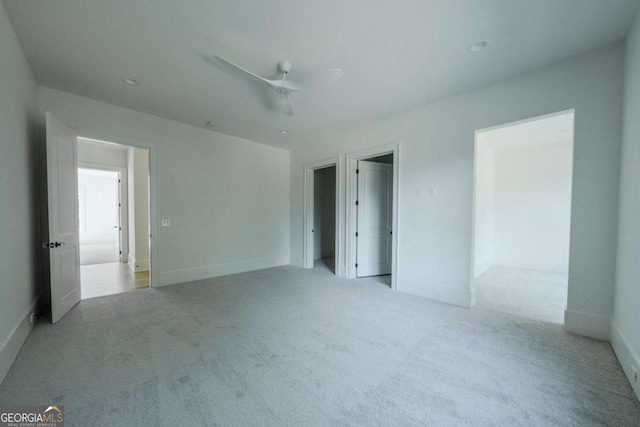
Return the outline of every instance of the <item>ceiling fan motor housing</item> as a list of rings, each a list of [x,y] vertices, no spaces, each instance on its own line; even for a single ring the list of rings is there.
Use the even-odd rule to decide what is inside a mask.
[[[291,70],[292,65],[290,62],[282,61],[278,63],[278,68],[280,72],[287,73]]]

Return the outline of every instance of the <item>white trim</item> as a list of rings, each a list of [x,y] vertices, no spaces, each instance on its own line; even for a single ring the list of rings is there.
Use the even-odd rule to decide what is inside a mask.
[[[617,325],[613,319],[611,322],[611,344],[621,366],[629,381],[631,386],[635,393],[637,398],[640,400],[640,377],[636,380],[635,381],[632,366],[640,376],[640,356],[635,353],[622,333],[617,326]]]
[[[149,271],[149,260],[147,259],[141,260],[137,260],[133,258],[131,254],[129,254],[128,257],[128,264],[130,268],[133,272],[138,272]]]
[[[107,165],[96,163],[82,162],[78,162],[77,168],[118,172],[119,174],[120,186],[119,203],[121,204],[119,212],[120,213],[119,224],[121,228],[120,233],[120,262],[127,262],[129,251],[128,243],[129,239],[128,216],[128,175],[127,168],[118,166]]]
[[[303,268],[313,268],[314,262],[313,244],[314,240],[313,232],[314,226],[314,171],[334,166],[336,167],[336,182],[335,195],[336,199],[335,220],[335,256],[336,276],[345,278],[344,247],[342,238],[344,225],[343,187],[344,189],[343,176],[343,158],[340,156],[330,158],[308,163],[304,165],[304,176],[303,245],[303,257],[302,264]]]
[[[356,278],[356,272],[355,263],[357,258],[356,249],[355,233],[357,226],[356,209],[354,209],[357,193],[357,185],[356,172],[358,160],[364,160],[382,155],[393,154],[393,211],[392,228],[393,232],[392,236],[392,259],[391,288],[395,290],[400,290],[406,292],[404,289],[398,289],[398,245],[399,235],[398,218],[399,196],[399,171],[400,143],[397,142],[350,153],[346,155],[346,227],[345,252],[346,274],[346,278]]]
[[[284,257],[261,258],[221,264],[215,264],[207,266],[194,268],[169,271],[160,273],[159,286],[164,286],[182,283],[216,277],[245,272],[274,267],[290,264],[287,256]]]
[[[609,341],[610,337],[611,322],[610,318],[603,316],[566,309],[565,311],[564,322],[564,330],[567,332],[597,339]]]
[[[574,123],[573,136],[571,147],[571,176],[570,201],[570,208],[571,216],[573,212],[573,171],[575,139],[575,134],[576,112],[574,108],[532,117],[475,130],[474,135],[473,177],[472,188],[471,232],[471,247],[469,283],[469,288],[474,292],[474,280],[491,265],[486,266],[486,260],[482,260],[476,267],[475,252],[476,222],[476,209],[477,199],[476,190],[477,186],[478,142],[478,135],[485,132],[496,130],[526,123],[569,114],[573,114],[574,118],[573,123]],[[567,262],[565,267],[563,263],[556,263],[551,261],[539,260],[534,260],[538,263],[532,263],[528,265],[537,265],[549,267],[550,270],[555,271],[568,272],[570,260]],[[567,321],[567,311],[565,311],[565,326]],[[507,263],[509,258],[505,257],[502,260]],[[539,268],[534,266],[524,268]],[[571,281],[569,281],[568,288],[571,286]],[[513,257],[511,261],[516,260]]]
[[[34,300],[25,313],[16,324],[11,332],[0,347],[0,384],[1,384],[14,362],[30,332],[33,326],[30,321],[31,316],[39,305],[42,295],[42,291]]]
[[[531,117],[520,120],[510,122],[475,130],[475,134],[480,133],[497,130],[505,128],[545,119],[560,116],[567,114],[575,114],[575,108],[565,110],[546,114]]]
[[[159,286],[158,275],[159,270],[158,257],[157,237],[159,230],[157,218],[158,203],[157,198],[157,149],[152,147],[150,143],[140,139],[127,136],[119,136],[89,129],[76,129],[79,138],[110,144],[118,144],[138,148],[147,149],[149,153],[149,205],[150,255],[150,287],[155,287]]]
[[[475,289],[453,289],[448,286],[441,286],[435,285],[423,280],[401,277],[399,281],[400,285],[399,291],[419,296],[462,307],[469,308],[475,304]]]

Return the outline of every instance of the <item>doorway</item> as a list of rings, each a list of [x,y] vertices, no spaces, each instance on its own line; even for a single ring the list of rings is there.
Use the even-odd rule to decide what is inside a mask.
[[[369,277],[397,291],[398,192],[399,160],[399,142],[352,153],[347,155],[347,240],[347,278]]]
[[[475,288],[476,308],[494,310],[552,323],[562,324],[567,301],[571,207],[574,119],[574,111],[570,110],[483,130],[476,132],[475,153],[472,288]]]
[[[380,156],[358,160],[356,172],[357,187],[356,214],[356,278],[378,276],[380,281],[391,286],[392,239],[393,173],[393,153]]]
[[[344,223],[341,219],[341,211],[342,189],[341,180],[342,160],[341,156],[315,162],[304,165],[304,233],[303,264],[304,268],[323,268],[340,277],[344,277],[344,261],[342,257],[343,251],[341,245],[341,232],[344,228]]]
[[[149,235],[149,155],[148,150],[108,142],[77,138],[78,174],[78,190],[81,298],[85,299],[125,292],[150,286]]]
[[[337,210],[336,195],[337,169],[335,165],[324,168],[313,170],[314,196],[313,207],[314,227],[312,231],[313,235],[314,259],[314,268],[327,268],[331,273],[336,274],[335,264],[336,236],[336,214]]]

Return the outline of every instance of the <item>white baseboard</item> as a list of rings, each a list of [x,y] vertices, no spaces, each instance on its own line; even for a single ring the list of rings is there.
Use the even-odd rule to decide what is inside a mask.
[[[470,308],[475,302],[475,289],[454,289],[447,287],[439,286],[430,284],[424,281],[403,277],[399,277],[397,283],[397,291],[411,294],[458,306]]]
[[[304,268],[304,258],[302,257],[291,257],[290,260],[290,264],[297,267]]]
[[[148,259],[144,260],[137,260],[132,257],[130,253],[128,256],[128,262],[129,266],[134,272],[138,272],[149,271],[149,268],[150,262]]]
[[[611,343],[614,351],[632,387],[638,399],[640,400],[640,377],[636,380],[633,371],[632,367],[634,367],[639,377],[640,375],[640,358],[638,354],[634,352],[621,332],[613,320],[611,322]]]
[[[564,328],[567,332],[589,337],[597,339],[609,341],[610,339],[611,320],[607,317],[571,310],[565,310]]]
[[[550,260],[530,258],[510,257],[501,256],[496,258],[492,261],[494,265],[541,270],[568,273],[569,263]]]
[[[289,264],[289,257],[275,257],[273,258],[263,258],[223,264],[218,264],[188,269],[177,270],[159,273],[159,277],[158,286],[164,286],[215,277],[274,267]]]
[[[0,385],[10,369],[27,337],[33,327],[30,320],[31,314],[35,312],[38,306],[42,296],[41,292],[35,299],[29,308],[17,323],[12,331],[0,347]]]

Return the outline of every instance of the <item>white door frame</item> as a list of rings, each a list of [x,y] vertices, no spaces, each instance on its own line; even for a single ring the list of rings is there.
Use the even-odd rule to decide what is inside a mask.
[[[392,201],[393,205],[392,212],[392,247],[391,288],[397,291],[398,265],[398,250],[399,230],[398,226],[399,200],[399,171],[400,143],[397,142],[359,151],[350,153],[346,155],[346,242],[346,278],[356,278],[356,270],[355,265],[357,257],[356,250],[357,246],[355,234],[357,227],[357,211],[355,208],[355,204],[357,196],[357,179],[356,174],[357,164],[359,160],[365,160],[383,155],[393,154],[393,193]]]
[[[473,169],[472,198],[471,223],[471,249],[470,280],[469,287],[472,296],[471,298],[470,307],[475,306],[475,265],[476,249],[475,245],[476,235],[476,220],[477,198],[476,190],[477,186],[478,150],[479,143],[478,138],[479,134],[489,131],[510,127],[521,124],[553,117],[561,116],[567,114],[573,114],[574,120],[573,138],[571,147],[572,151],[571,155],[572,161],[571,170],[570,211],[573,212],[573,180],[575,144],[575,108],[565,110],[556,112],[527,118],[484,128],[478,129],[474,132],[474,146]],[[571,255],[569,258],[569,265],[571,262]]]
[[[158,255],[157,238],[158,234],[157,207],[157,163],[156,150],[150,142],[130,137],[115,136],[105,133],[88,129],[78,129],[77,132],[80,138],[91,141],[109,144],[117,144],[137,148],[146,149],[149,153],[149,219],[150,241],[150,287],[158,287]]]
[[[120,262],[128,262],[128,177],[127,169],[122,167],[106,165],[94,163],[78,162],[77,167],[79,169],[87,169],[100,170],[114,172],[118,172],[120,181],[119,185],[120,197],[119,203],[121,204],[119,211],[119,225],[121,229],[119,235],[120,239],[119,243],[120,247]]]
[[[343,242],[341,238],[344,227],[343,202],[343,158],[340,156],[330,158],[308,163],[304,165],[304,199],[303,264],[304,268],[313,268],[314,264],[314,250],[313,246],[314,238],[314,171],[332,166],[336,166],[336,182],[335,195],[336,199],[335,220],[335,274],[339,277],[345,277],[345,271],[343,259],[344,247]]]

